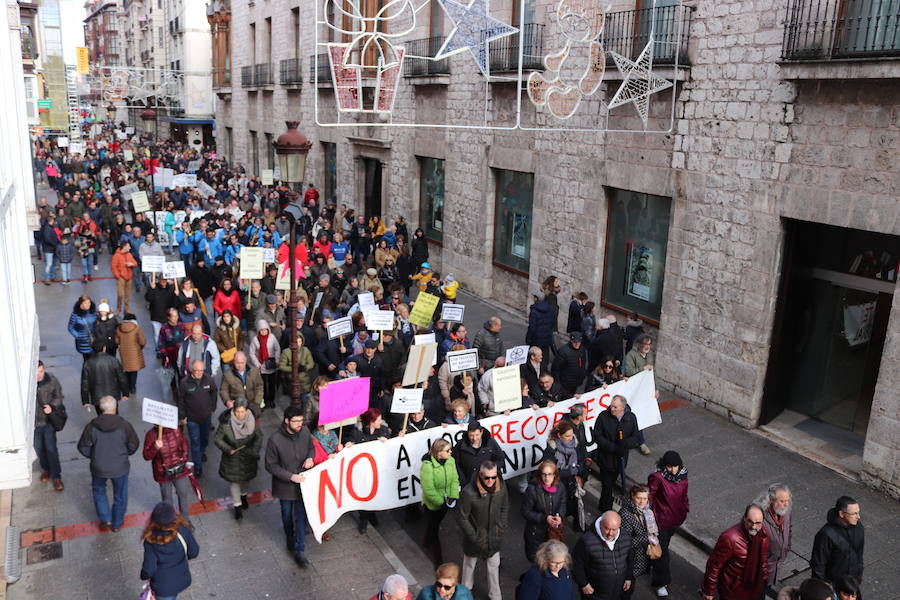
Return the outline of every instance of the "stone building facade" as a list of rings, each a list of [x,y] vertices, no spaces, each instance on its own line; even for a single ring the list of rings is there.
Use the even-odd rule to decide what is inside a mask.
[[[658,328],[658,378],[670,388],[747,428],[795,415],[799,427],[835,426],[860,444],[860,476],[896,496],[900,488],[900,301],[895,293],[900,230],[900,37],[888,42],[882,30],[859,34],[865,18],[852,0],[844,18],[856,25],[839,30],[816,19],[811,0],[703,0],[677,8],[686,43],[678,72],[660,60],[659,73],[676,80],[673,125],[668,133],[545,131],[317,126],[315,102],[319,100],[319,121],[337,118],[326,67],[315,84],[314,6],[311,1],[266,0],[230,4],[230,85],[217,85],[217,149],[257,174],[277,163],[271,143],[291,118],[314,143],[306,176],[328,197],[366,214],[403,215],[415,226],[434,226],[432,178],[425,173],[440,159],[443,202],[440,212],[440,240],[430,244],[430,261],[441,274],[451,272],[473,292],[524,313],[546,276],[559,276],[566,306],[569,291],[583,290],[612,309],[633,310]],[[493,120],[508,123],[517,88],[509,83],[484,83],[470,55],[449,58],[449,66],[403,77],[393,110],[421,122],[481,122],[485,96]],[[537,0],[527,7],[529,20],[551,28],[556,4]],[[641,129],[631,106],[612,110],[608,129]],[[662,92],[650,103],[651,123],[665,128],[672,105]],[[449,22],[419,25],[419,39],[450,34]],[[610,65],[599,97],[611,98],[622,78]],[[530,211],[508,195],[530,187]],[[618,4],[612,10],[640,20],[640,7]],[[513,23],[522,5],[491,13]],[[511,216],[512,226],[527,225],[527,239],[502,227]],[[529,48],[538,58],[555,47]],[[257,80],[261,65],[274,75]],[[641,37],[627,42],[637,55]],[[823,14],[836,3],[822,0]]]

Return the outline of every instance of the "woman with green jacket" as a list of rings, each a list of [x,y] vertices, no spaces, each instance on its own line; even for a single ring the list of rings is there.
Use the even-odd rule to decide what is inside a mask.
[[[256,477],[263,435],[261,431],[256,425],[254,415],[249,410],[249,401],[245,398],[236,398],[231,410],[223,414],[215,436],[215,445],[223,452],[219,469],[219,475],[230,484],[235,519],[242,519],[242,511],[249,508],[245,484]]]
[[[299,350],[299,362],[298,379],[300,386],[300,393],[303,394],[309,393],[312,381],[310,375],[315,365],[311,351],[306,346],[304,337],[298,330],[297,337],[297,343]],[[291,396],[292,372],[292,348],[288,345],[281,352],[279,364],[279,370],[281,374],[282,388],[286,395]]]
[[[439,534],[440,524],[448,510],[455,507],[460,494],[460,483],[455,461],[451,454],[451,443],[442,437],[433,442],[430,452],[423,459],[420,475],[422,490],[422,501],[426,517],[425,548],[431,551],[436,566],[444,563]]]

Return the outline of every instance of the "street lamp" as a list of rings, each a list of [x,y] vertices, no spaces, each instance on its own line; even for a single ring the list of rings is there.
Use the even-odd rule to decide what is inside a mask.
[[[281,211],[288,219],[290,224],[288,261],[290,282],[288,307],[291,318],[290,344],[291,352],[291,404],[300,405],[299,360],[299,350],[297,346],[297,331],[298,319],[297,310],[298,300],[296,290],[296,225],[304,213],[297,201],[300,195],[292,188],[304,180],[307,156],[312,144],[309,139],[297,130],[298,121],[286,121],[287,131],[279,136],[274,144],[279,163],[281,180],[288,184],[288,203]]]

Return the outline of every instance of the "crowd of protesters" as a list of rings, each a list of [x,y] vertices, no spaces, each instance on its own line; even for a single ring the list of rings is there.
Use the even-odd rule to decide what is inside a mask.
[[[45,285],[71,283],[74,256],[80,257],[80,280],[87,285],[99,268],[98,255],[108,251],[117,293],[116,301],[82,295],[71,311],[67,327],[82,358],[81,403],[97,411],[77,447],[91,462],[93,498],[101,527],[117,532],[123,525],[128,495],[129,456],[141,449],[162,494],[143,535],[145,554],[142,575],[159,598],[173,598],[191,584],[187,560],[200,552],[189,516],[190,500],[204,472],[210,440],[222,454],[217,475],[229,484],[234,518],[242,520],[260,463],[271,476],[272,495],[279,500],[286,546],[299,566],[307,567],[305,506],[300,487],[306,470],[347,447],[450,424],[464,425],[466,432],[455,445],[438,438],[423,461],[420,475],[426,527],[424,547],[436,568],[435,583],[423,588],[418,598],[471,599],[476,563],[485,560],[490,599],[500,600],[500,547],[512,518],[524,522],[523,552],[534,566],[520,578],[518,599],[629,598],[643,575],[656,596],[668,597],[671,582],[669,542],[690,513],[687,467],[672,449],[661,454],[655,470],[615,500],[615,487],[632,450],[652,454],[624,397],[615,396],[587,434],[585,406],[577,403],[552,429],[539,467],[519,484],[504,480],[505,453],[478,419],[493,415],[492,370],[506,364],[502,319],[492,316],[472,334],[465,324],[441,321],[441,303],[457,301],[458,278],[433,268],[422,229],[413,229],[402,216],[366,218],[348,206],[325,203],[312,183],[298,197],[285,185],[268,185],[210,151],[199,152],[177,144],[121,141],[124,124],[109,124],[82,157],[45,144],[38,145],[36,167],[57,194],[54,206],[40,198],[40,228],[34,233]],[[543,408],[654,368],[653,340],[635,313],[621,327],[614,315],[599,316],[585,292],[571,294],[564,341],[559,344],[560,280],[549,276],[528,310],[527,360],[521,367],[522,408]],[[708,599],[755,600],[776,585],[791,542],[790,491],[776,484],[720,537],[707,568],[701,594]],[[842,497],[816,541],[812,571],[817,581],[848,598],[859,598],[863,545],[858,502]],[[146,345],[151,345],[179,411],[179,428],[151,427],[142,439],[117,412],[117,404],[136,395]],[[66,423],[60,383],[39,365],[35,441],[44,480],[64,490],[55,435]],[[422,409],[406,418],[389,410],[415,335],[433,333],[439,355],[425,386]],[[370,378],[370,405],[354,425],[335,430],[318,421],[319,393],[330,381],[361,376]],[[262,279],[240,279],[241,253],[247,246],[273,250]],[[394,312],[396,328],[379,332],[367,330],[360,295],[369,293],[375,307]],[[461,565],[446,561],[440,527],[449,514],[463,536]],[[469,372],[451,373],[444,358],[448,352],[477,347],[481,366]],[[440,298],[428,328],[414,325],[409,318],[418,292]],[[599,519],[587,523],[584,514],[585,482],[592,476],[600,480]],[[153,257],[184,261],[185,277],[169,278],[145,268]],[[392,574],[374,597],[387,600],[411,597],[405,578]],[[167,171],[197,175],[197,187],[167,187],[156,182]],[[292,260],[298,275],[296,310],[292,310],[281,278]],[[329,340],[327,324],[351,316],[353,334]],[[302,207],[291,254],[290,219],[282,209],[291,201]],[[131,310],[135,292],[148,305],[150,322],[141,324]],[[781,590],[786,597],[822,600],[810,586]],[[151,210],[136,213],[130,192],[147,191]],[[359,511],[358,532],[378,523],[377,512]],[[509,515],[509,494],[522,493],[521,515]],[[571,550],[562,540],[565,527],[580,534]],[[279,425],[265,440],[260,423],[265,418]],[[113,483],[113,508],[107,499],[107,480]],[[300,395],[293,396],[295,361]]]

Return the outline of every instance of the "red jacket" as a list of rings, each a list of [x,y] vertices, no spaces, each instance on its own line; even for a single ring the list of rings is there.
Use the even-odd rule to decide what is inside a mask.
[[[676,482],[668,481],[662,473],[657,471],[648,476],[649,499],[659,530],[673,530],[681,526],[684,522],[690,509],[688,494],[688,481],[687,476]]]
[[[113,276],[117,279],[131,280],[133,276],[133,270],[137,265],[131,253],[119,249],[114,254],[111,261],[111,269]]]
[[[162,449],[157,449],[155,444],[158,434],[158,427],[154,427],[146,432],[143,449],[143,459],[152,461],[153,478],[157,483],[169,482],[188,475],[186,467],[180,474],[173,478],[165,477],[165,467],[171,467],[188,462],[188,442],[180,429],[163,428],[163,445]]]
[[[751,588],[742,586],[742,577],[750,543],[750,537],[741,522],[720,534],[714,549],[707,562],[702,591],[706,596],[715,596],[718,591],[720,600],[758,600],[768,579],[768,551],[769,541],[764,527],[756,536],[761,536],[762,547],[759,571]]]
[[[242,318],[242,304],[239,292],[234,288],[230,295],[226,296],[221,289],[217,291],[214,297],[213,304],[214,311],[217,315],[221,315],[226,309],[230,309],[234,317],[239,320]]]

